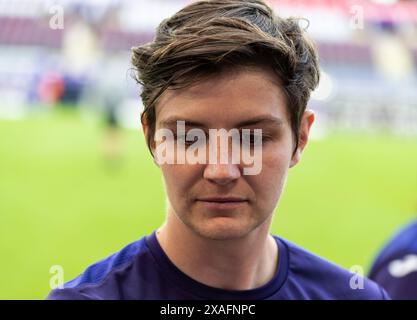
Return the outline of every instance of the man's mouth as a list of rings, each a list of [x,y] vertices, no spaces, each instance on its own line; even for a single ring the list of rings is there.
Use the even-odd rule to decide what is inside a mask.
[[[231,210],[240,208],[248,203],[248,199],[241,197],[237,197],[233,196],[227,197],[222,196],[220,197],[205,197],[197,198],[196,202],[200,203],[208,209],[213,210]]]

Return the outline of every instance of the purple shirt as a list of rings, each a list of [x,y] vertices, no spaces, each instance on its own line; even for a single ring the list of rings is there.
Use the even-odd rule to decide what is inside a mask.
[[[171,262],[158,243],[155,232],[130,244],[118,252],[90,266],[79,276],[65,284],[63,289],[55,289],[50,292],[47,299],[113,299],[192,300],[196,299],[213,300],[231,299],[236,300],[313,299],[389,299],[387,295],[380,287],[370,280],[364,279],[363,289],[352,289],[349,284],[353,274],[314,255],[282,239],[274,236],[279,248],[279,254],[278,263],[274,277],[267,283],[255,289],[239,291],[227,290],[211,287],[196,281],[181,271]]]
[[[380,252],[374,262],[369,274],[369,277],[379,284],[388,292],[392,299],[417,299],[417,220],[406,226],[396,233],[384,247]]]

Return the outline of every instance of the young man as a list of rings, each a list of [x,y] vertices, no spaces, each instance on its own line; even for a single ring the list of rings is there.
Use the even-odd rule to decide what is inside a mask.
[[[133,49],[133,63],[143,90],[141,95],[145,108],[142,118],[143,129],[151,152],[164,177],[168,205],[165,223],[152,234],[142,238],[109,257],[87,268],[84,273],[66,284],[64,289],[51,291],[49,299],[384,299],[388,296],[372,281],[365,279],[362,288],[351,287],[352,274],[280,238],[269,233],[273,213],[282,192],[289,168],[296,165],[307,142],[314,115],[306,106],[311,92],[317,85],[319,78],[318,64],[315,49],[295,20],[276,17],[268,6],[260,0],[217,0],[195,2],[160,24],[153,42]],[[225,132],[232,145],[225,148],[219,142]]]
[[[400,299],[417,300],[417,220],[414,220],[396,233],[393,237],[384,247],[378,255],[374,262],[369,274],[369,277],[383,287],[389,294],[392,299]]]

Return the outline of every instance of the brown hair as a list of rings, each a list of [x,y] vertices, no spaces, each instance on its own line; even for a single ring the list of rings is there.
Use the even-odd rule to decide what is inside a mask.
[[[265,66],[275,74],[287,98],[287,108],[296,145],[294,151],[298,148],[299,129],[300,123],[312,90],[316,88],[320,75],[316,50],[299,24],[299,19],[293,18],[284,19],[276,16],[270,7],[261,0],[204,0],[190,4],[171,17],[162,21],[158,27],[155,39],[150,43],[132,48],[132,61],[135,71],[135,79],[142,87],[141,97],[144,105],[144,111],[141,116],[141,122],[145,118],[148,128],[147,142],[149,149],[155,130],[155,103],[166,89],[176,89],[189,86],[199,81],[223,71],[227,68],[237,68],[247,66]]]

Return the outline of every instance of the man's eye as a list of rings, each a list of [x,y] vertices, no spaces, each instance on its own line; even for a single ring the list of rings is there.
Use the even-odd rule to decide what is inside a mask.
[[[262,136],[264,135],[258,134],[242,134],[242,144],[247,145],[253,146],[254,145],[261,145],[262,143],[265,139],[266,138]]]
[[[174,139],[178,142],[186,143],[186,136],[184,135],[180,135],[174,134]]]
[[[195,143],[196,140],[197,142],[197,138],[195,136],[194,139],[195,140],[189,139],[187,141],[186,136],[187,135],[176,135],[175,133],[174,138],[177,142],[178,142],[182,143],[187,146],[189,146]]]

